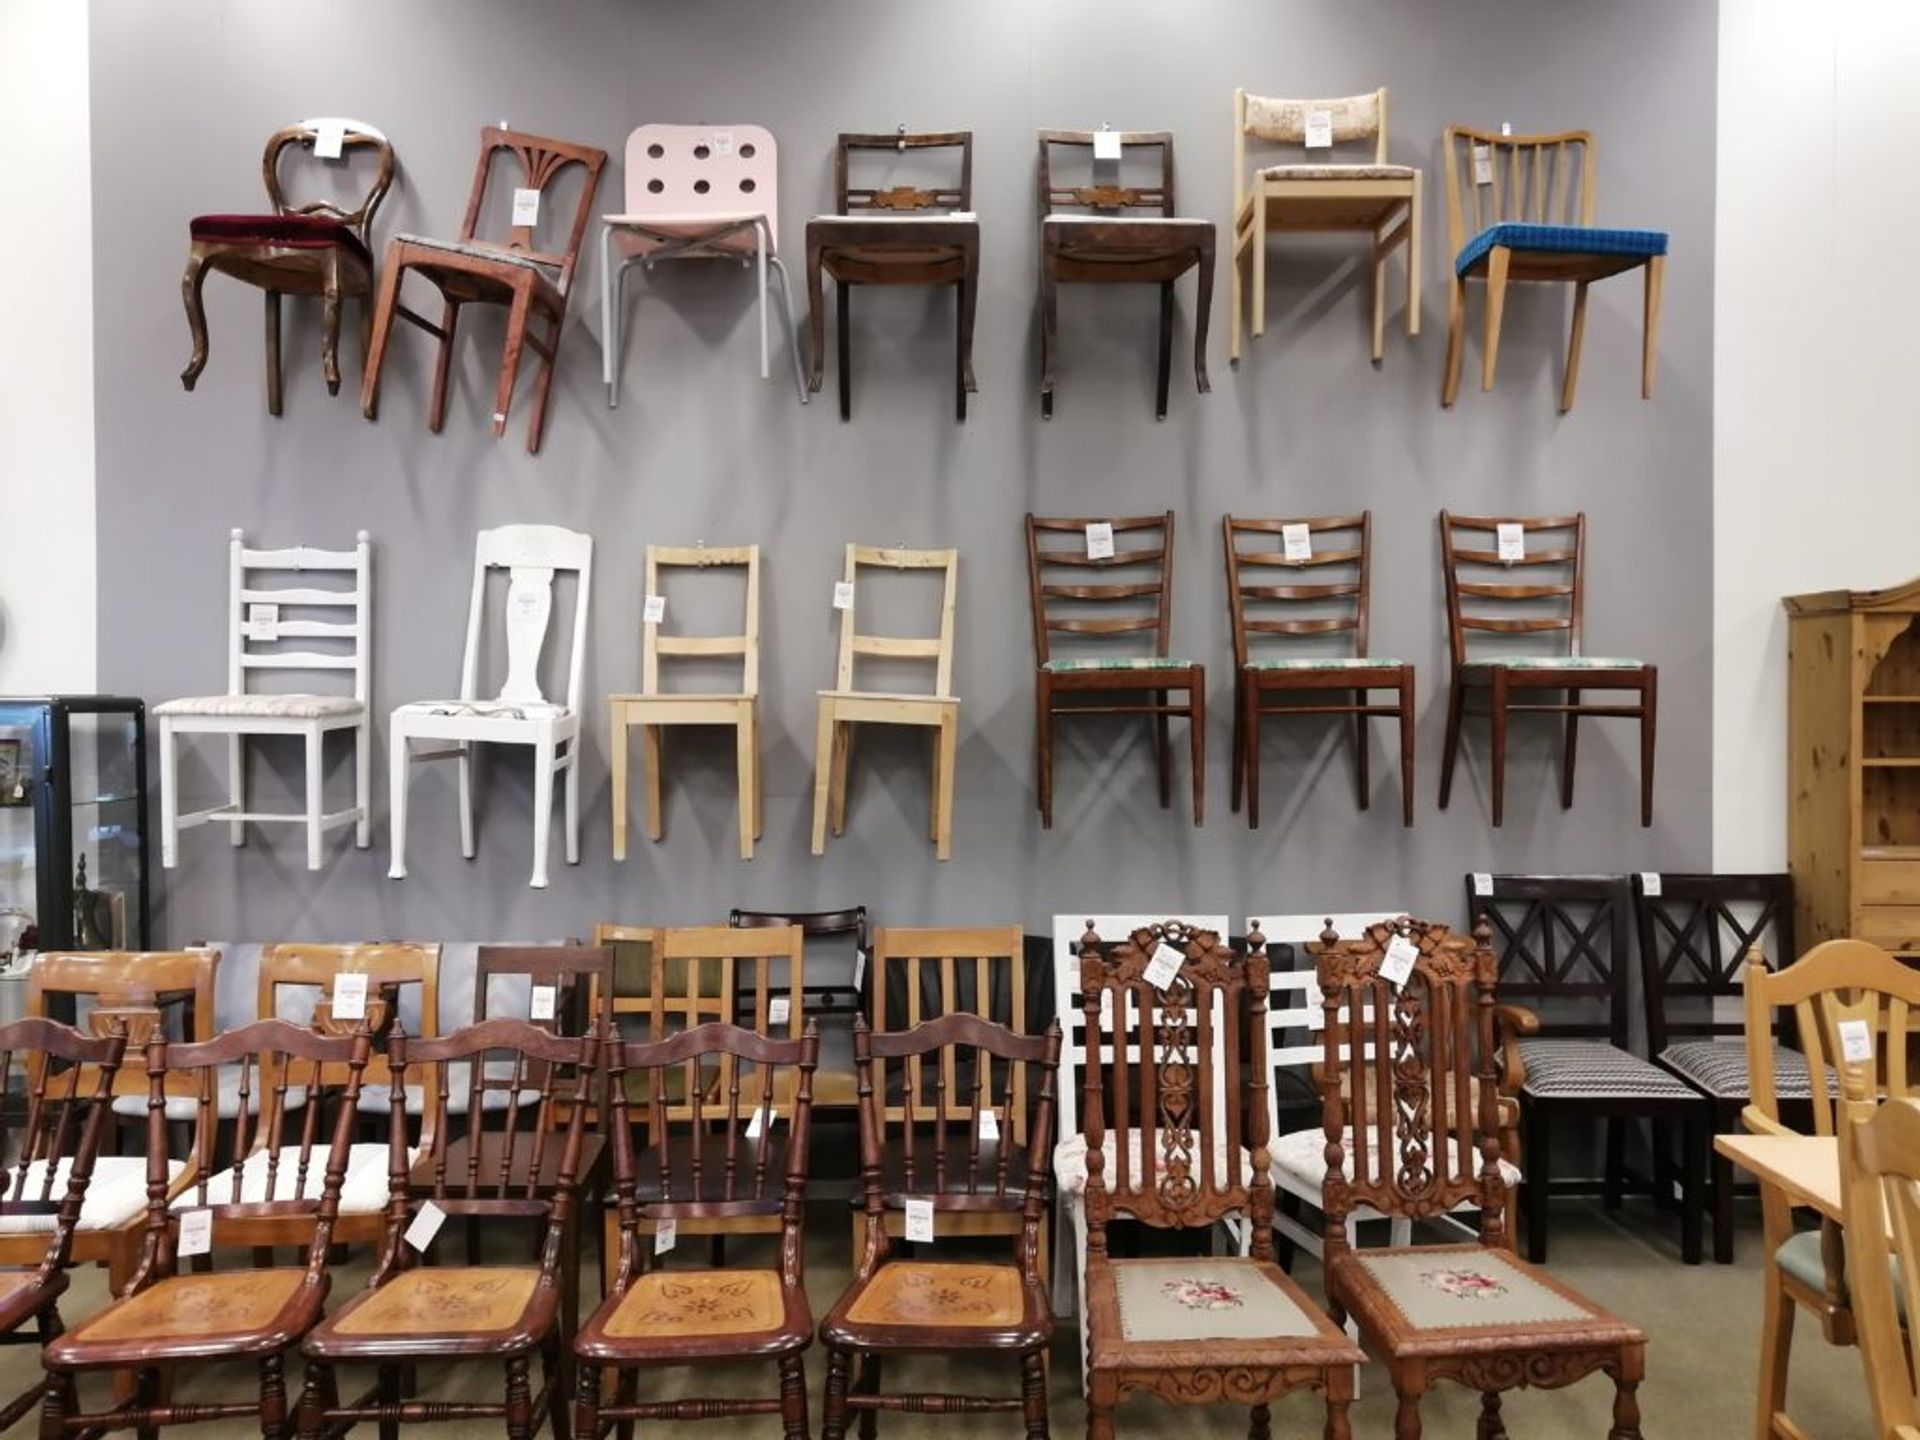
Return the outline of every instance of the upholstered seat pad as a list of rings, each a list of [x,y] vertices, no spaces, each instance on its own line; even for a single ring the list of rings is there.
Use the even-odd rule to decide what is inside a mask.
[[[1325,1133],[1320,1129],[1308,1129],[1280,1136],[1273,1142],[1270,1153],[1277,1180],[1283,1174],[1297,1180],[1302,1187],[1317,1193],[1326,1178]],[[1507,1160],[1499,1159],[1497,1164],[1504,1183],[1510,1188],[1519,1184],[1522,1178],[1521,1171]],[[1349,1129],[1343,1138],[1345,1157],[1344,1173],[1351,1180],[1354,1173],[1354,1136]],[[1380,1172],[1377,1139],[1370,1132],[1368,1173]],[[1465,1201],[1459,1208],[1479,1208],[1473,1201]],[[1478,1174],[1479,1163],[1477,1153],[1473,1165],[1473,1173]]]
[[[1006,1328],[1020,1324],[1027,1311],[1019,1267],[1009,1264],[893,1261],[883,1265],[861,1289],[845,1313],[846,1323],[858,1326],[913,1327]]]
[[[1053,1161],[1055,1182],[1060,1192],[1077,1195],[1084,1193],[1087,1182],[1087,1145],[1084,1135],[1075,1135],[1055,1146]],[[1137,1190],[1148,1182],[1143,1172],[1140,1131],[1130,1130],[1128,1136],[1128,1186]],[[1115,1137],[1110,1133],[1103,1140],[1101,1151],[1104,1158],[1103,1185],[1111,1193],[1120,1193]],[[1224,1139],[1215,1143],[1213,1155],[1214,1172],[1220,1185],[1227,1184],[1228,1148]],[[1252,1175],[1251,1152],[1242,1146],[1240,1150],[1240,1178],[1242,1183],[1250,1183]],[[1202,1161],[1197,1148],[1189,1161],[1196,1181],[1201,1180]],[[1162,1165],[1167,1155],[1167,1131],[1159,1132]]]
[[[357,233],[340,221],[317,215],[233,214],[205,214],[190,220],[191,241],[293,249],[340,249],[348,251],[369,267],[373,257]]]
[[[1795,1233],[1775,1251],[1774,1262],[1784,1274],[1816,1292],[1827,1290],[1826,1268],[1822,1252],[1822,1236],[1820,1230],[1808,1230]],[[1888,1260],[1897,1311],[1902,1323],[1907,1319],[1906,1295],[1899,1271],[1897,1257],[1890,1255]]]
[[[297,693],[293,694],[236,694],[187,697],[166,701],[154,707],[152,713],[158,717],[273,718],[304,719],[363,716],[366,711],[365,703],[350,696]]]
[[[1639,670],[1647,668],[1645,660],[1622,657],[1592,656],[1516,656],[1495,660],[1471,661],[1462,666],[1463,678],[1484,679],[1497,669],[1536,671],[1541,670]]]
[[[558,280],[562,268],[551,260],[537,257],[529,253],[474,240],[450,240],[404,233],[393,236],[393,242],[443,251],[449,254],[528,269],[550,281]]]
[[[1406,663],[1400,660],[1386,657],[1272,657],[1249,660],[1245,668],[1264,671],[1365,669],[1378,668],[1398,668]]]
[[[1659,1062],[1683,1076],[1707,1093],[1721,1099],[1746,1099],[1751,1097],[1751,1083],[1744,1039],[1682,1041],[1669,1046],[1659,1055]],[[1776,1043],[1772,1048],[1776,1096],[1785,1099],[1811,1099],[1812,1085],[1805,1054]],[[1836,1093],[1833,1072],[1828,1068],[1825,1078],[1829,1094]]]
[[[1045,223],[1063,223],[1192,226],[1212,226],[1212,222],[1200,217],[1152,216],[1121,212],[1088,214],[1075,212],[1051,212],[1045,216]]]
[[[1198,1258],[1119,1260],[1110,1261],[1123,1341],[1135,1343],[1200,1342],[1210,1340],[1258,1340],[1312,1337],[1319,1332],[1312,1319],[1269,1274],[1270,1267],[1251,1260]]]
[[[1644,259],[1667,254],[1669,238],[1668,233],[1648,230],[1501,222],[1481,231],[1464,246],[1455,260],[1456,274],[1464,274],[1497,246],[1515,250],[1613,256]]]
[[[563,718],[571,713],[567,706],[546,701],[459,700],[409,702],[396,708],[393,715],[412,717],[454,717],[466,719],[523,720]]]
[[[209,1179],[204,1188],[196,1183],[173,1200],[172,1209],[183,1210],[212,1205],[246,1204],[293,1200],[317,1201],[322,1197],[332,1147],[316,1144],[308,1154],[303,1184],[299,1146],[282,1146],[274,1160],[263,1150],[250,1155],[239,1167],[228,1167]],[[385,1208],[389,1196],[388,1147],[381,1143],[362,1143],[349,1148],[339,1208],[342,1214],[374,1214]],[[271,1195],[267,1183],[271,1169]],[[240,1186],[235,1193],[236,1175]]]
[[[97,1156],[80,1213],[77,1230],[95,1231],[119,1228],[138,1217],[146,1205],[146,1158],[142,1156]],[[57,1206],[65,1197],[72,1166],[71,1156],[59,1160],[50,1189],[46,1183],[47,1161],[33,1161],[17,1191],[20,1197],[38,1199],[44,1192],[50,1205]],[[58,1216],[48,1213],[0,1215],[0,1236],[52,1232]],[[177,1177],[185,1166],[180,1162],[168,1161],[168,1178]]]
[[[1297,163],[1266,166],[1259,171],[1261,178],[1284,180],[1411,180],[1420,173],[1415,167],[1391,164],[1336,164]]]
[[[1420,1330],[1454,1330],[1524,1326],[1589,1321],[1597,1312],[1564,1296],[1546,1284],[1509,1252],[1477,1246],[1437,1246],[1421,1248],[1353,1251],[1349,1262],[1395,1307],[1410,1327]]]
[[[1051,673],[1069,673],[1171,669],[1188,669],[1197,667],[1201,663],[1177,657],[1067,657],[1048,660],[1041,668]]]
[[[916,223],[926,224],[949,223],[978,228],[977,212],[941,212],[860,213],[847,215],[821,214],[811,217],[809,224],[820,223],[881,224]]]
[[[1518,1050],[1525,1069],[1523,1093],[1532,1096],[1590,1098],[1622,1097],[1691,1098],[1697,1093],[1678,1078],[1650,1062],[1601,1040],[1536,1038],[1519,1040]]]
[[[637,1277],[601,1327],[607,1339],[638,1339],[749,1335],[781,1330],[787,1309],[780,1274],[773,1270],[656,1270]]]

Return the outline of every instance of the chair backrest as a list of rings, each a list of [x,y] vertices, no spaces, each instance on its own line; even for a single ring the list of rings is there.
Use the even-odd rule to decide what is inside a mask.
[[[904,127],[896,134],[839,133],[835,151],[835,196],[839,215],[883,213],[968,212],[972,209],[971,177],[973,137],[971,131],[906,133]],[[925,187],[902,183],[884,188],[851,185],[853,162],[857,155],[891,153],[897,157],[915,151],[958,150],[958,183]]]
[[[369,532],[360,530],[352,550],[331,551],[302,546],[279,549],[248,549],[242,531],[236,528],[230,534],[228,694],[247,693],[251,675],[258,671],[350,671],[354,699],[368,701],[372,631]],[[319,640],[331,649],[283,649],[284,641]],[[312,583],[345,575],[347,585]]]
[[[612,1025],[613,951],[608,945],[567,945],[533,946],[480,946],[476,955],[473,1018],[475,1025],[489,1018],[523,1018],[561,1035],[584,1036],[594,1024]],[[491,985],[494,978],[522,978],[526,985]]]
[[[777,145],[770,131],[760,125],[696,125],[649,123],[632,130],[625,145],[625,210],[627,217],[723,218],[757,214],[766,218],[770,242],[776,238],[778,226],[778,178]]]
[[[1626,879],[1619,876],[1470,875],[1466,876],[1467,915],[1475,925],[1483,917],[1488,921],[1501,997],[1540,1010],[1544,1033],[1553,1037],[1601,1039],[1625,1049],[1629,1038],[1629,942],[1633,916]]]
[[[1920,1369],[1920,1328],[1902,1324],[1909,1297],[1920,1295],[1920,1101],[1908,1099],[1877,1100],[1865,1065],[1848,1065],[1844,1071],[1845,1119],[1840,1134],[1840,1163],[1846,1238],[1845,1257],[1855,1330],[1867,1378],[1876,1440],[1911,1440],[1920,1435]]]
[[[1524,222],[1557,226],[1592,225],[1596,163],[1593,140],[1588,131],[1572,131],[1552,134],[1506,135],[1459,126],[1447,127],[1443,143],[1446,174],[1450,252],[1457,254],[1470,237],[1499,222]]]
[[[317,215],[339,221],[354,231],[364,243],[368,242],[373,217],[392,184],[395,152],[383,132],[366,123],[343,117],[325,117],[304,120],[276,131],[268,140],[262,162],[264,185],[275,214]],[[338,133],[342,161],[349,161],[356,150],[370,151],[376,160],[375,176],[356,209],[349,211],[330,201],[318,200],[296,205],[287,199],[279,172],[280,159],[289,147],[299,144],[311,155],[323,133]]]
[[[1485,923],[1469,938],[1436,923],[1405,919],[1374,925],[1346,941],[1330,928],[1313,948],[1327,1017],[1321,1082],[1328,1161],[1322,1204],[1329,1253],[1346,1243],[1345,1217],[1359,1205],[1396,1217],[1439,1217],[1470,1201],[1479,1207],[1481,1243],[1504,1244],[1505,1183],[1499,1168],[1498,1065],[1494,1036],[1495,964]],[[1352,1032],[1364,1033],[1371,1044],[1351,1044]]]
[[[1744,961],[1751,951],[1785,957],[1797,954],[1793,925],[1793,886],[1790,874],[1664,874],[1631,876],[1650,1055],[1658,1055],[1676,1038],[1740,1036],[1744,1030]]]
[[[110,1103],[132,1024],[148,1030],[152,1026],[124,1013],[108,1022],[109,1012],[102,1012],[102,1033],[90,1033],[37,1016],[0,1026],[0,1147],[0,1219],[10,1231],[46,1229],[52,1236],[38,1272],[43,1283],[66,1266],[90,1178],[110,1117]]]
[[[959,929],[882,927],[875,931],[872,986],[874,1023],[885,1030],[910,1030],[947,1015],[969,1014],[1022,1034],[1027,1010],[1022,929],[1016,925]],[[908,1110],[931,1122],[974,1120],[978,1102],[955,1067],[959,1046],[940,1049],[940,1068],[924,1067],[917,1058],[903,1067],[904,1090],[882,1090],[880,1100],[888,1123],[903,1119]],[[1027,1116],[1026,1074],[1015,1067],[1011,1128],[1001,1131],[1012,1143],[1025,1144]]]
[[[659,927],[623,924],[618,922],[597,922],[592,932],[592,946],[606,948],[612,956],[612,995],[610,1004],[617,1034],[622,1032],[617,1016],[651,1017],[651,991],[652,962],[660,931]]]
[[[607,159],[606,151],[498,127],[485,127],[460,238],[469,242],[479,238],[492,164],[498,152],[509,154],[515,166],[514,198],[517,202],[523,190],[539,194],[543,211],[546,190],[572,165],[581,165],[586,173],[562,250],[542,250],[535,245],[539,223],[513,225],[506,248],[556,270],[555,283],[562,297],[569,293],[599,178]]]
[[[1369,618],[1371,513],[1363,510],[1359,515],[1261,519],[1222,516],[1222,530],[1235,664],[1243,668],[1252,658],[1255,636],[1315,636],[1352,634],[1351,656],[1363,658],[1369,654]],[[1290,559],[1288,538],[1295,540],[1294,553]],[[1307,551],[1301,556],[1297,547],[1303,540]],[[1294,579],[1311,572],[1312,579]]]
[[[1585,513],[1553,517],[1455,515],[1442,509],[1439,520],[1451,660],[1455,669],[1469,661],[1469,632],[1508,637],[1565,631],[1571,657],[1583,653]],[[1499,551],[1503,527],[1510,540],[1516,536],[1523,552],[1503,560]],[[1521,570],[1522,580],[1510,578],[1515,568]]]
[[[856,661],[862,657],[887,660],[931,660],[935,668],[934,696],[951,694],[954,619],[957,581],[957,550],[916,550],[847,544],[843,580],[854,587],[852,602],[841,612],[835,688],[844,691],[855,689]],[[938,634],[932,638],[887,636],[860,631],[856,617],[860,601],[859,575],[862,568],[905,570],[939,570],[944,575]]]
[[[210,949],[160,952],[97,951],[85,952],[51,952],[39,955],[28,975],[25,1015],[75,1024],[83,1033],[104,1036],[120,1011],[157,1009],[163,1018],[160,1029],[176,1040],[208,1040],[216,1034],[215,990],[219,953]],[[147,1095],[145,1035],[126,1052],[114,1078],[115,1095]]]
[[[744,568],[745,589],[743,626],[739,634],[690,636],[661,633],[666,621],[643,618],[643,636],[641,690],[646,695],[660,694],[659,665],[661,658],[711,658],[739,656],[742,663],[741,695],[753,696],[758,694],[760,618],[759,613],[760,549],[758,545],[713,549],[702,546],[690,548],[649,545],[645,553],[645,597],[668,599],[662,572],[677,569],[704,570],[719,567]]]
[[[1170,645],[1175,515],[1170,509],[1161,515],[1105,519],[1025,517],[1034,645],[1037,663],[1044,666],[1050,658],[1054,632],[1092,639],[1150,634],[1152,658],[1167,657]],[[1112,554],[1094,557],[1088,527],[1097,523],[1111,526]],[[1146,544],[1120,549],[1123,537],[1145,536]],[[1073,536],[1072,544],[1047,543],[1057,536]]]
[[[470,702],[481,699],[479,687],[483,624],[488,573],[503,568],[510,575],[503,616],[508,671],[496,696],[504,704],[546,703],[539,675],[540,658],[550,629],[556,576],[563,571],[575,574],[576,583],[565,707],[577,714],[581,706],[590,601],[593,537],[551,525],[510,525],[479,531],[462,669],[460,700]]]
[[[1269,1089],[1271,1133],[1280,1134],[1283,1072],[1318,1066],[1323,1058],[1323,1045],[1318,1037],[1326,1022],[1317,972],[1308,946],[1318,943],[1327,929],[1346,935],[1357,935],[1373,925],[1394,920],[1406,914],[1401,908],[1324,915],[1316,913],[1283,914],[1267,919],[1249,918],[1246,932],[1263,934],[1268,965],[1267,1050],[1269,1068],[1276,1082]]]
[[[1309,163],[1324,159],[1334,147],[1373,141],[1371,163],[1384,164],[1387,160],[1388,90],[1384,87],[1372,92],[1330,99],[1291,99],[1256,95],[1237,88],[1234,93],[1234,157],[1235,215],[1252,180],[1246,161],[1247,140],[1251,138],[1270,146],[1284,146]],[[1330,147],[1306,149],[1310,120],[1317,131],[1323,116]]]
[[[1168,218],[1175,216],[1175,176],[1172,132],[1163,131],[1120,132],[1117,137],[1122,156],[1117,160],[1102,160],[1097,156],[1095,131],[1043,129],[1038,132],[1039,158],[1039,200],[1042,216],[1061,211],[1089,211],[1114,217],[1130,210],[1147,210]],[[1127,149],[1151,151],[1150,161],[1157,162],[1157,178],[1141,186],[1121,183]],[[1077,172],[1084,152],[1091,167],[1091,183],[1063,183],[1055,180],[1056,168],[1068,168]]]

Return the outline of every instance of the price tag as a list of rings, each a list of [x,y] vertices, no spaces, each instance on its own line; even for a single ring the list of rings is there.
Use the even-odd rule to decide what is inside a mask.
[[[1488,872],[1474,872],[1472,878],[1473,894],[1477,897],[1489,897],[1493,895],[1494,891],[1492,874]]]
[[[515,583],[509,588],[508,605],[511,617],[529,620],[539,620],[544,618],[550,598],[550,592],[543,586],[532,583],[523,584]]]
[[[1332,113],[1326,109],[1315,109],[1305,112],[1304,143],[1307,149],[1331,148],[1333,140]]]
[[[364,973],[342,973],[335,975],[331,997],[333,1017],[337,1020],[359,1021],[365,1019],[368,988],[368,976]]]
[[[1089,522],[1085,528],[1087,558],[1095,560],[1112,558],[1115,553],[1112,523],[1108,522]]]
[[[255,603],[248,606],[246,623],[244,628],[247,638],[259,641],[273,641],[278,639],[279,605]]]
[[[855,953],[852,980],[852,987],[857,992],[862,992],[867,962],[866,951],[857,949]]]
[[[447,1218],[446,1213],[431,1200],[425,1200],[420,1206],[404,1235],[405,1242],[415,1250],[424,1253],[431,1245]]]
[[[997,1114],[992,1108],[980,1110],[978,1117],[978,1132],[980,1140],[984,1143],[998,1143],[1000,1136]]]
[[[1157,947],[1154,957],[1145,970],[1144,979],[1156,988],[1164,991],[1178,975],[1184,958],[1180,950],[1163,940]]]
[[[1122,157],[1122,147],[1120,133],[1108,130],[1103,130],[1093,133],[1093,159],[1097,162],[1109,161],[1118,163]]]
[[[731,157],[735,150],[734,134],[730,131],[712,132],[708,139],[708,146],[713,155],[721,157]]]
[[[1417,946],[1407,936],[1396,936],[1389,944],[1378,973],[1397,989],[1401,988],[1413,972],[1418,954]]]
[[[672,1251],[677,1243],[677,1220],[673,1218],[663,1218],[655,1221],[655,1228],[653,1244],[653,1253],[657,1256],[664,1255]]]
[[[1860,1018],[1839,1021],[1838,1030],[1843,1058],[1850,1062],[1870,1062],[1873,1057],[1872,1033],[1868,1023]]]
[[[529,1016],[532,1021],[551,1021],[555,1019],[557,1010],[558,986],[551,984],[536,984],[531,987]]]
[[[1497,555],[1500,562],[1504,564],[1520,561],[1525,558],[1525,533],[1522,524],[1505,522],[1497,524]]]
[[[513,190],[511,223],[515,227],[534,227],[538,222],[541,194],[538,189],[518,187]]]
[[[666,604],[665,596],[660,595],[649,595],[645,597],[643,612],[643,621],[647,624],[660,624],[664,619]]]
[[[904,1201],[905,1215],[904,1237],[908,1242],[931,1243],[935,1238],[934,1207],[932,1200],[909,1198]]]
[[[1484,144],[1474,144],[1471,151],[1474,183],[1478,186],[1490,186],[1493,182],[1493,165],[1491,148]]]
[[[1649,898],[1658,898],[1662,896],[1662,878],[1660,872],[1642,872],[1640,877],[1642,884],[1642,893]]]
[[[834,583],[832,605],[836,610],[849,611],[854,607],[854,581],[839,581]]]
[[[791,1013],[791,999],[787,996],[773,997],[769,1002],[768,1022],[771,1027],[789,1024]]]
[[[1501,134],[1503,138],[1512,137],[1513,131],[1511,123],[1503,121],[1501,125]]]
[[[180,1211],[176,1255],[181,1259],[210,1253],[212,1248],[212,1212],[207,1207]]]
[[[1306,523],[1289,523],[1282,526],[1284,560],[1295,563],[1304,562],[1311,559],[1312,551],[1310,531]]]
[[[749,1122],[746,1132],[746,1139],[757,1140],[763,1138],[770,1127],[772,1115],[768,1107],[763,1106],[756,1110]]]
[[[26,797],[27,791],[27,786],[25,781],[17,781],[12,788],[11,794],[11,798],[15,800],[22,800]]]
[[[318,159],[337,160],[343,157],[346,127],[343,121],[336,119],[320,120],[316,125],[313,146],[313,155]]]

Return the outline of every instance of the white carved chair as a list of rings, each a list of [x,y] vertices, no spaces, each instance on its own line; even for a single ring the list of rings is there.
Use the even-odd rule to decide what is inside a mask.
[[[535,766],[532,887],[546,888],[554,780],[565,772],[566,862],[579,863],[578,749],[593,545],[590,535],[548,525],[508,525],[478,532],[459,699],[416,701],[396,708],[390,719],[391,852],[390,879],[406,877],[407,802],[412,760],[457,760],[462,852],[470,860],[475,854],[471,773],[476,747],[484,743],[531,746]],[[548,701],[540,685],[539,664],[551,626],[556,576],[565,571],[576,575],[565,703]],[[509,577],[503,617],[508,674],[494,698],[481,698],[479,680],[488,575],[504,569]],[[442,748],[414,751],[415,742],[439,743]]]
[[[296,823],[306,828],[308,869],[322,868],[322,838],[326,831],[352,822],[358,848],[370,846],[369,660],[371,629],[370,542],[362,529],[352,550],[330,551],[301,546],[271,550],[246,549],[242,530],[231,531],[227,693],[170,700],[155,708],[160,740],[163,866],[177,865],[179,831],[214,821],[226,822],[232,846],[243,845],[247,823]],[[305,750],[304,806],[300,812],[250,812],[246,805],[246,738],[289,735],[303,739]],[[222,804],[181,815],[177,744],[182,735],[224,735],[227,743],[228,796]],[[350,729],[355,745],[355,800],[352,806],[329,813],[323,810],[323,746],[327,734]],[[250,688],[262,671],[347,672],[352,693],[264,693]],[[291,641],[319,641],[326,648],[288,649]],[[315,585],[316,580],[337,581],[344,574],[350,584]]]

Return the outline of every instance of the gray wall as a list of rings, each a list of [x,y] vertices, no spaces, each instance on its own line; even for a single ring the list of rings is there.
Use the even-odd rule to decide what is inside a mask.
[[[703,921],[728,907],[866,902],[884,922],[963,922],[1177,906],[1259,912],[1395,904],[1457,918],[1462,871],[1700,868],[1709,861],[1711,410],[1715,6],[1564,0],[1209,0],[1201,5],[823,0],[807,4],[341,0],[318,11],[209,0],[97,0],[92,21],[102,686],[158,699],[221,685],[226,533],[342,547],[362,525],[376,538],[377,844],[309,875],[297,831],[277,828],[233,852],[217,830],[188,833],[157,910],[163,939],[576,934],[599,918]],[[504,442],[487,433],[501,324],[491,315],[465,322],[446,433],[426,433],[427,338],[397,332],[378,425],[358,416],[356,361],[335,400],[320,383],[316,304],[288,302],[286,417],[264,414],[258,294],[216,276],[207,284],[213,359],[192,396],[175,379],[189,348],[177,294],[189,215],[257,206],[260,143],[289,119],[330,112],[376,122],[396,141],[403,172],[377,231],[456,229],[481,125],[501,121],[614,151],[597,209],[618,208],[622,138],[644,120],[763,121],[782,145],[783,252],[799,259],[805,216],[826,205],[836,130],[973,127],[984,247],[972,419],[951,420],[951,297],[911,291],[857,297],[855,419],[842,425],[829,390],[803,410],[783,377],[756,379],[750,282],[717,269],[636,284],[622,406],[610,412],[600,382],[597,260],[585,265],[542,455],[524,454],[525,384]],[[1226,364],[1227,276],[1215,292],[1212,396],[1178,370],[1168,421],[1151,418],[1152,292],[1068,291],[1057,419],[1041,424],[1036,400],[1034,128],[1045,125],[1172,129],[1179,136],[1182,209],[1224,222],[1229,208],[1229,97],[1236,83],[1273,93],[1343,93],[1390,85],[1395,158],[1428,167],[1425,333],[1409,344],[1395,311],[1383,367],[1367,362],[1365,271],[1357,244],[1293,242],[1273,264],[1270,327],[1236,374]],[[528,889],[530,778],[512,758],[488,768],[478,860],[459,858],[451,771],[429,768],[413,790],[412,879],[386,881],[384,713],[399,702],[454,693],[474,529],[514,521],[562,522],[597,537],[582,863]],[[1483,726],[1447,815],[1433,808],[1444,710],[1444,630],[1434,514],[1440,508],[1590,514],[1589,648],[1646,655],[1664,670],[1656,826],[1638,829],[1632,727],[1587,726],[1576,809],[1558,809],[1554,731],[1523,727],[1513,758],[1506,829],[1488,828]],[[1376,515],[1375,649],[1421,665],[1417,826],[1402,831],[1387,729],[1376,730],[1374,808],[1355,810],[1348,742],[1311,722],[1268,741],[1266,825],[1255,834],[1227,810],[1229,652],[1218,515],[1327,512],[1365,505]],[[1053,832],[1041,832],[1032,800],[1031,658],[1020,514],[1129,513],[1172,506],[1181,518],[1175,645],[1212,667],[1208,824],[1157,809],[1144,724],[1063,729]],[[1497,392],[1467,386],[1454,413],[1439,409],[1446,266],[1439,133],[1448,121],[1591,130],[1600,137],[1599,221],[1673,231],[1657,399],[1637,398],[1640,285],[1626,278],[1595,288],[1577,410],[1554,413],[1569,300],[1558,286],[1511,297]],[[673,743],[667,840],[611,863],[604,693],[635,686],[642,546],[700,541],[764,545],[766,839],[751,865],[734,858],[731,759],[722,737]],[[926,756],[917,738],[861,740],[848,833],[820,860],[807,854],[814,693],[832,669],[831,583],[850,540],[960,548],[957,691],[963,698],[954,860],[936,865],[925,837]],[[259,801],[289,803],[297,756],[267,748],[252,770]],[[207,793],[218,758],[209,750],[187,765],[188,791]]]

